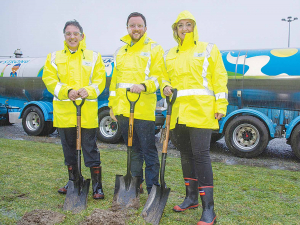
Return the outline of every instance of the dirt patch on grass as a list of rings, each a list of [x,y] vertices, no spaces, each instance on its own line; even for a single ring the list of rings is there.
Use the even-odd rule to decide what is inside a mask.
[[[122,210],[115,208],[114,208],[107,210],[99,209],[95,209],[91,215],[87,217],[84,221],[79,224],[81,225],[125,225],[126,223],[126,219],[131,215],[133,214],[126,210]]]
[[[65,217],[65,215],[60,213],[47,210],[41,210],[37,209],[30,212],[25,213],[25,214],[17,224],[18,225],[31,225],[35,224],[44,225],[52,225],[60,223],[64,221]]]

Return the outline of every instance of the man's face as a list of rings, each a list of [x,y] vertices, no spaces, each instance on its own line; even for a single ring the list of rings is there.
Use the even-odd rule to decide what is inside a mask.
[[[82,39],[83,41],[84,34],[81,34],[79,28],[75,26],[71,25],[70,25],[66,27],[64,37],[65,35],[65,40],[69,49],[73,51],[76,51],[78,49],[79,43]]]
[[[177,33],[182,42],[183,42],[186,33],[190,33],[193,32],[194,28],[194,21],[190,19],[182,19],[184,20],[180,20],[177,24]]]
[[[140,17],[131,17],[128,22],[127,27],[128,33],[130,36],[133,42],[134,43],[138,42],[144,34],[146,32],[147,28],[146,26],[145,28],[145,24],[142,18]]]

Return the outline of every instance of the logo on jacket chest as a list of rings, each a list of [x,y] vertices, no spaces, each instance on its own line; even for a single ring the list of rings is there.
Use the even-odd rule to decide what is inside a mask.
[[[140,56],[141,55],[142,56],[149,57],[150,56],[150,52],[141,52]]]
[[[206,55],[203,53],[199,53],[195,52],[194,55],[194,57],[204,57]]]
[[[82,65],[86,66],[90,66],[91,67],[92,66],[92,62],[83,60],[82,63]]]

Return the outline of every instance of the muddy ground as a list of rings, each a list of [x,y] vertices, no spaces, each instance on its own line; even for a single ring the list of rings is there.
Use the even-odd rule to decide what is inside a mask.
[[[249,159],[236,157],[231,154],[228,149],[223,138],[211,146],[211,158],[213,162],[221,162],[230,165],[243,165],[265,167],[272,169],[288,170],[295,171],[300,171],[300,161],[293,153],[290,146],[285,143],[285,139],[275,139],[269,142],[269,144],[263,154],[255,158]],[[108,210],[97,209],[80,224],[83,225],[121,225],[126,224],[126,219],[131,216],[131,212],[117,210],[113,207]],[[45,137],[28,136],[24,131],[20,123],[9,126],[0,126],[0,138],[4,138],[16,140],[24,140],[60,144],[60,139],[57,131],[50,135]],[[43,225],[50,225],[59,223],[66,219],[64,215],[56,212],[41,210],[34,210],[25,214],[17,224],[22,225],[36,224]],[[126,147],[124,143],[110,144],[99,142],[97,144],[99,149],[117,149],[126,151]],[[180,157],[180,153],[176,149],[170,141],[168,149],[168,157]],[[160,136],[159,133],[156,137],[156,144],[159,151],[161,154],[162,147],[162,143],[159,142]]]

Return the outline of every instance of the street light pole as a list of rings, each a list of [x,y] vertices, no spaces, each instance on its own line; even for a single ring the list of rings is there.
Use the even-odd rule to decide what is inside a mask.
[[[289,27],[288,40],[288,49],[290,46],[290,23],[296,20],[298,20],[297,16],[296,18],[295,16],[292,20],[292,17],[290,16],[288,17],[286,18],[288,19],[284,19],[283,17],[282,21],[285,21],[289,23]]]

